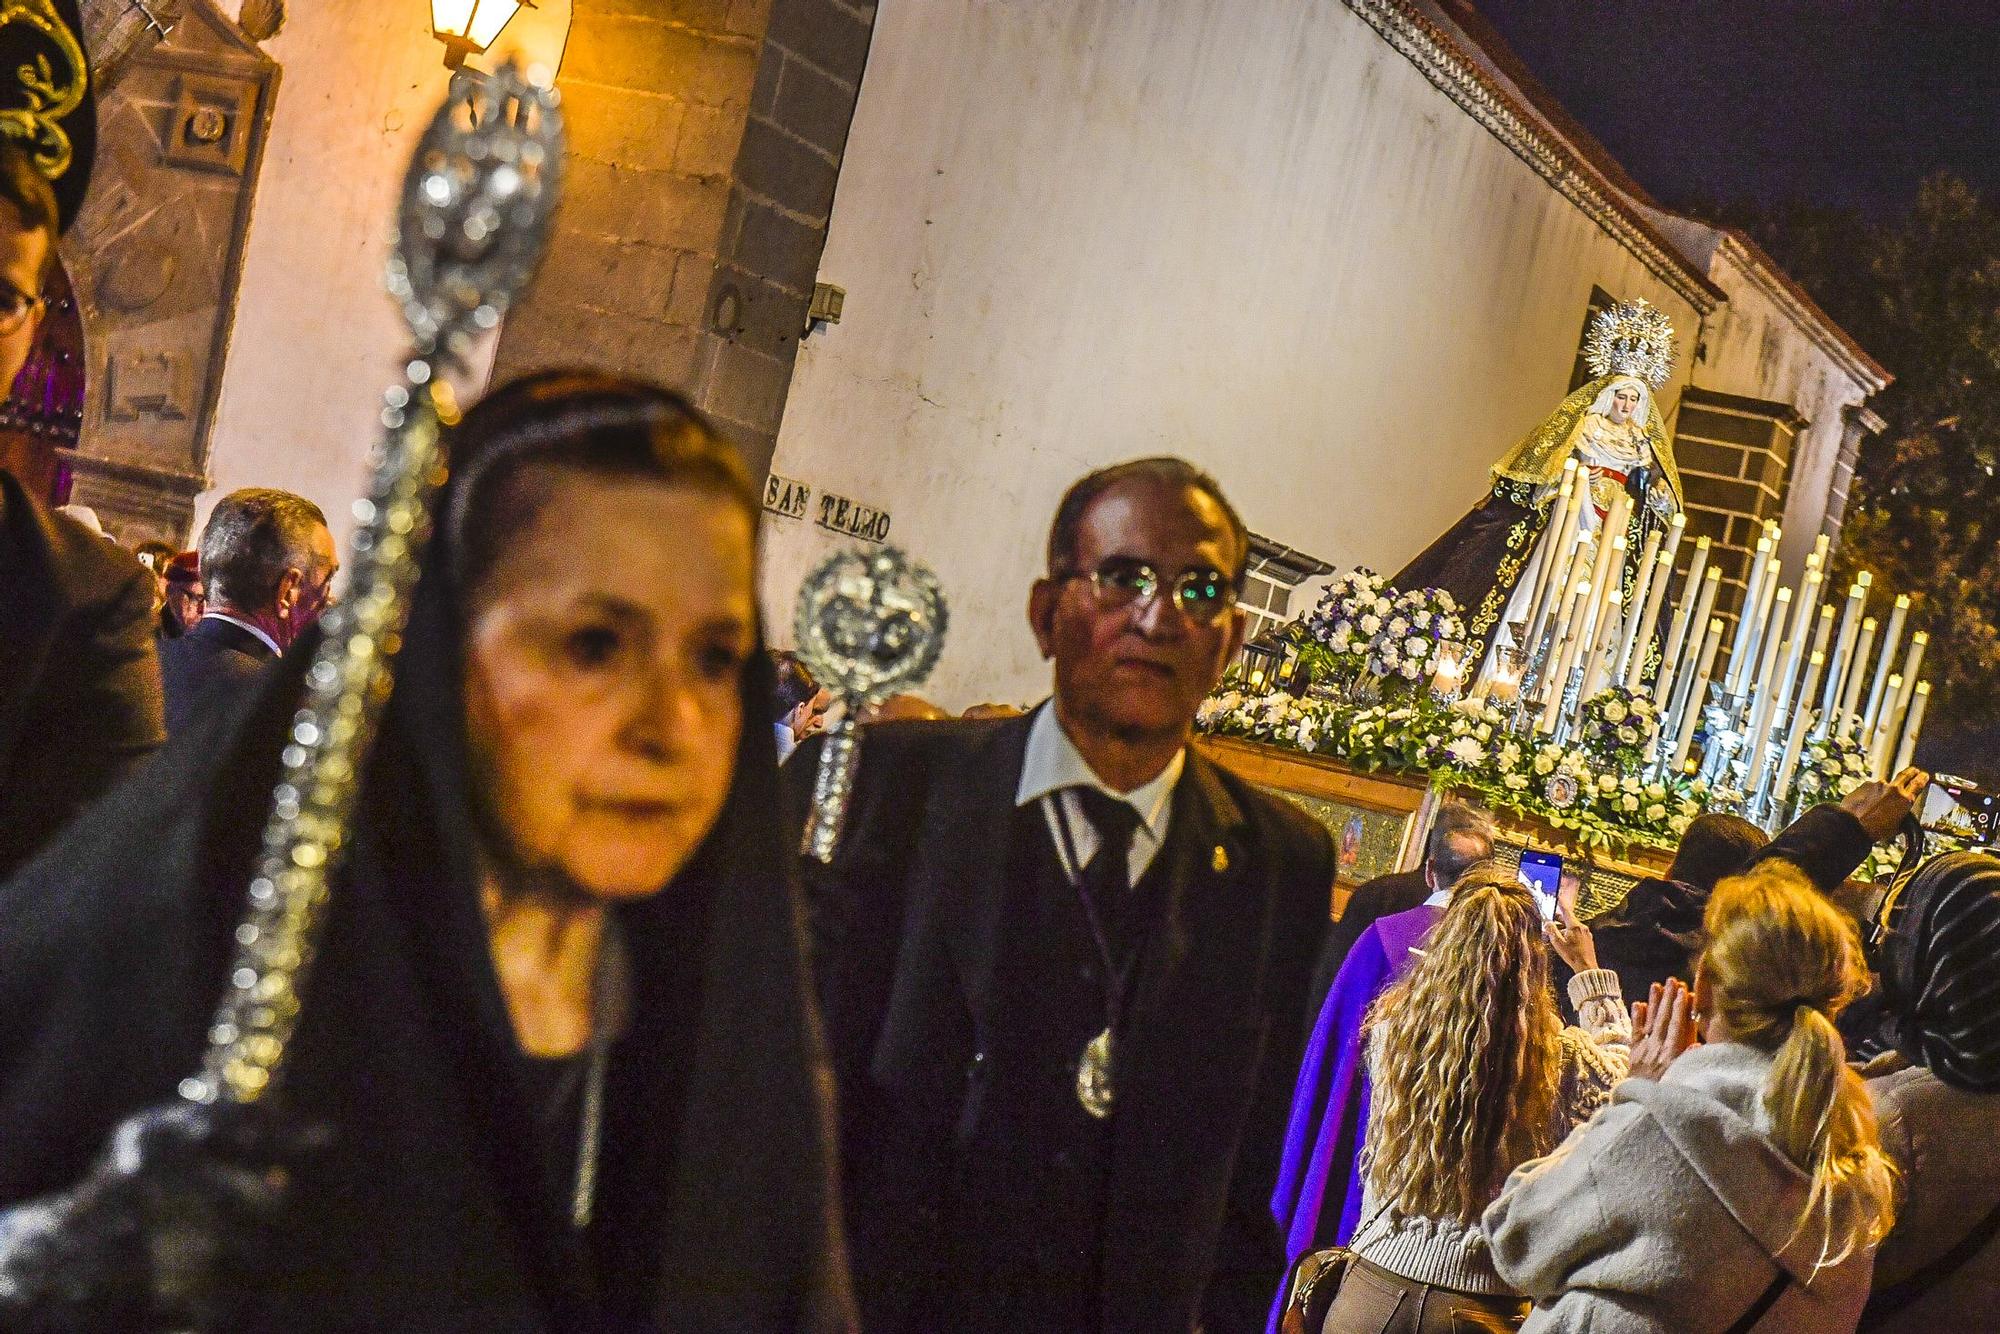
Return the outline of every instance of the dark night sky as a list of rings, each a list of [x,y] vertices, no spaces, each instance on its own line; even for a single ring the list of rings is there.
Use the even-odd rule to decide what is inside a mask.
[[[1476,5],[1549,89],[1655,197],[1670,203],[1696,198],[1853,205],[1878,213],[1906,201],[1924,174],[1952,168],[1987,192],[2000,192],[2000,0],[1475,0]]]

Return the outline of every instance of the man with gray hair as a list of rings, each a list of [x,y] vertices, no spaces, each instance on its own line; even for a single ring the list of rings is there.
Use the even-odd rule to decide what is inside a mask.
[[[1418,868],[1377,877],[1357,887],[1350,896],[1340,917],[1329,926],[1316,967],[1304,1021],[1308,1032],[1315,1025],[1327,993],[1346,956],[1365,930],[1378,919],[1415,908],[1435,895],[1446,893],[1467,869],[1493,857],[1494,830],[1489,815],[1463,802],[1451,799],[1439,809],[1427,839],[1424,860]]]
[[[265,665],[281,655],[323,612],[338,564],[333,538],[318,505],[281,489],[251,488],[232,492],[215,505],[199,543],[200,566],[207,599],[205,615],[192,629],[160,650],[168,733],[174,735],[207,710],[245,693],[257,681]]]

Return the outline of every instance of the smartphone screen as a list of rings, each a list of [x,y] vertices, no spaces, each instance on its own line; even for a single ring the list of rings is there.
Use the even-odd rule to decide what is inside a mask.
[[[1545,921],[1555,919],[1563,860],[1560,855],[1528,850],[1521,855],[1519,874],[1521,881],[1534,893]]]

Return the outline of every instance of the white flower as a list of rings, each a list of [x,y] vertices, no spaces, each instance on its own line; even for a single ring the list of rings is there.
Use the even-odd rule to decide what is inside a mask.
[[[1493,732],[1491,726],[1482,722],[1473,728],[1473,734],[1481,743],[1490,742]]]
[[[1522,759],[1522,752],[1520,747],[1516,742],[1509,740],[1502,745],[1498,753],[1498,763],[1503,769],[1512,770],[1518,767]]]
[[[1636,744],[1640,739],[1638,730],[1628,725],[1617,729],[1616,735],[1619,741],[1627,745]]]
[[[1597,786],[1600,791],[1608,794],[1618,791],[1618,780],[1615,775],[1609,774],[1600,775],[1597,781]]]
[[[1229,706],[1221,700],[1211,698],[1203,701],[1198,707],[1196,717],[1196,725],[1204,727],[1209,726],[1229,711]]]
[[[1393,637],[1401,637],[1407,633],[1410,627],[1408,622],[1403,616],[1393,616],[1388,623],[1388,633]]]
[[[1512,791],[1523,791],[1530,785],[1527,777],[1518,773],[1505,774],[1502,780],[1503,786]]]
[[[1308,717],[1299,722],[1295,731],[1294,736],[1297,745],[1302,749],[1311,750],[1316,739],[1317,724],[1315,719]]]
[[[1405,679],[1413,681],[1417,680],[1421,674],[1420,665],[1414,661],[1405,661],[1401,668],[1401,674]]]
[[[1537,775],[1547,775],[1553,772],[1557,765],[1558,757],[1554,752],[1545,749],[1537,754],[1532,765]]]
[[[1844,797],[1852,793],[1860,784],[1861,780],[1850,776],[1843,776],[1836,787],[1840,796]]]
[[[1461,738],[1450,743],[1445,749],[1446,755],[1460,765],[1469,768],[1478,766],[1484,759],[1484,749],[1475,741],[1469,738]]]
[[[1625,704],[1614,697],[1604,703],[1602,711],[1605,720],[1614,725],[1622,722],[1626,719],[1628,712]]]
[[[1846,768],[1850,773],[1859,774],[1866,774],[1867,762],[1863,755],[1858,752],[1852,752],[1846,758]]]
[[[1412,623],[1418,630],[1426,630],[1430,628],[1433,617],[1431,612],[1427,610],[1418,610],[1412,617]]]
[[[1620,785],[1623,791],[1630,794],[1638,794],[1642,789],[1642,785],[1636,776],[1625,776]]]
[[[1372,613],[1362,615],[1359,621],[1359,627],[1363,633],[1371,636],[1375,634],[1381,629],[1382,623],[1380,616]]]
[[[1620,806],[1624,811],[1629,813],[1638,811],[1641,803],[1638,797],[1627,793],[1620,798]]]
[[[1412,659],[1422,659],[1427,653],[1430,646],[1428,641],[1417,637],[1410,637],[1404,641],[1403,649]]]
[[[1657,822],[1667,817],[1667,807],[1663,804],[1656,802],[1647,806],[1644,813],[1645,819],[1650,822]]]
[[[1829,778],[1838,775],[1841,771],[1841,763],[1837,760],[1830,757],[1818,765],[1821,773]]]
[[[1374,599],[1372,605],[1373,611],[1379,616],[1386,616],[1390,614],[1392,604],[1389,598],[1377,595]]]
[[[1654,782],[1646,786],[1645,793],[1652,801],[1664,801],[1667,795],[1667,789],[1662,783]]]

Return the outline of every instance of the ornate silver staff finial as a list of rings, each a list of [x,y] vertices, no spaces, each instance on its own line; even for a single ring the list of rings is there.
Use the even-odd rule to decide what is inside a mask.
[[[948,615],[939,583],[930,569],[894,547],[871,551],[847,550],[834,553],[818,565],[801,586],[795,622],[798,655],[807,667],[844,705],[842,718],[829,731],[816,779],[802,851],[823,863],[832,861],[859,760],[858,716],[869,705],[924,681],[942,650]]]
[[[564,142],[556,92],[530,83],[510,65],[484,81],[458,80],[417,147],[405,181],[388,281],[413,334],[406,382],[387,391],[368,497],[356,503],[349,596],[326,613],[303,704],[293,720],[249,893],[249,912],[235,931],[237,950],[200,1073],[181,1082],[180,1094],[194,1103],[256,1102],[273,1087],[300,1011],[300,994],[333,868],[344,850],[348,824],[391,674],[429,521],[429,500],[440,478],[439,427],[455,415],[441,372],[457,366],[477,334],[492,329],[531,276],[547,238],[559,191]]]

